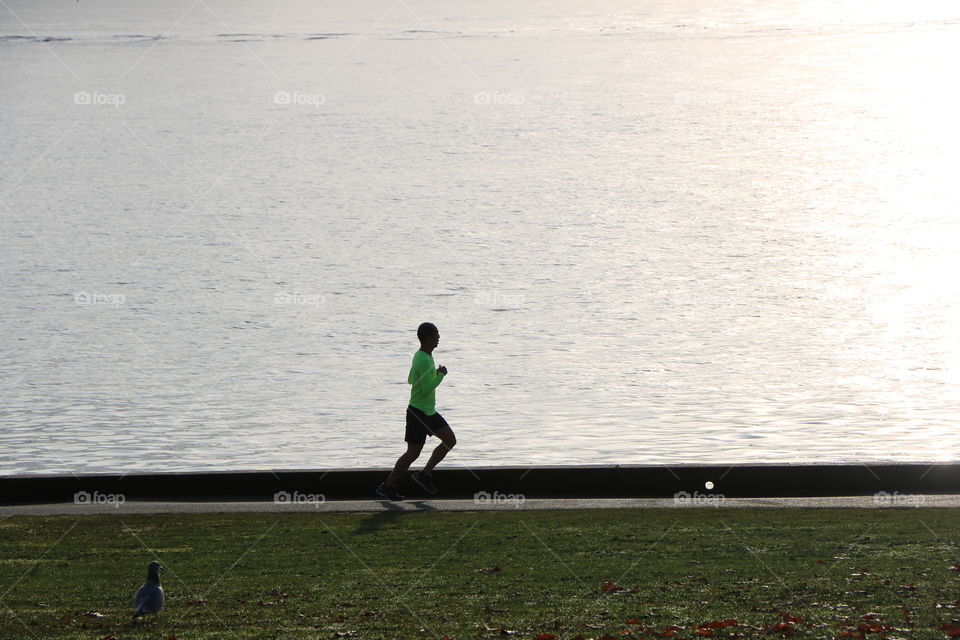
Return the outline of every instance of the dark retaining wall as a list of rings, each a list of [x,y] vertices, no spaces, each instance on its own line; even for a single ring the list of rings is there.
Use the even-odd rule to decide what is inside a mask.
[[[566,497],[589,498],[673,497],[684,491],[693,500],[710,498],[712,494],[727,497],[767,497],[872,495],[883,491],[894,499],[897,494],[960,494],[960,464],[873,464],[869,465],[604,466],[506,468],[502,467],[450,468],[437,470],[435,477],[444,498],[472,498],[484,491],[494,500],[496,495],[522,494],[526,498]],[[0,504],[49,503],[83,501],[85,491],[91,501],[104,500],[104,496],[122,494],[125,500],[174,500],[197,501],[274,500],[275,493],[286,492],[292,501],[299,499],[293,494],[322,494],[325,500],[372,499],[375,486],[386,478],[388,471],[371,469],[341,470],[174,473],[159,474],[131,473],[123,475],[0,476]],[[408,481],[402,488],[409,497],[423,497]],[[714,483],[712,490],[705,487],[707,480]]]

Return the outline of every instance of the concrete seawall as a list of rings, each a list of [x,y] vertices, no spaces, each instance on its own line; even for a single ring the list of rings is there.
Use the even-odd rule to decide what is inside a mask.
[[[472,498],[477,495],[499,496],[522,495],[526,498],[667,498],[686,493],[693,499],[719,494],[727,498],[863,496],[885,493],[893,499],[903,494],[960,494],[960,464],[886,464],[842,465],[761,465],[502,467],[447,468],[436,471],[436,480],[444,498]],[[385,469],[334,469],[326,470],[106,474],[102,475],[0,476],[0,504],[11,505],[103,500],[102,496],[121,495],[128,501],[172,500],[213,501],[274,500],[275,495],[323,495],[326,501],[368,499],[389,471]],[[401,488],[410,496],[423,496],[409,482]]]

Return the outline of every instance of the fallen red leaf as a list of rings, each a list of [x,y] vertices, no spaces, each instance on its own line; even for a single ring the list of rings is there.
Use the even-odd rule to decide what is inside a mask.
[[[488,568],[480,568],[475,570],[475,572],[480,573],[497,573],[503,570],[498,566]]]
[[[555,640],[556,636],[554,634],[548,633],[542,633],[535,636],[535,640]]]
[[[619,594],[628,593],[635,593],[639,591],[637,588],[629,589],[622,587],[618,585],[612,581],[605,581],[601,586],[602,591],[609,593]]]
[[[770,631],[782,633],[788,636],[792,635],[795,629],[789,622],[784,621],[771,625],[765,627],[765,631]]]
[[[674,625],[666,627],[661,631],[659,632],[653,629],[649,629],[648,632],[658,636],[667,637],[671,637],[676,636],[678,632],[683,630],[683,628],[679,626]]]
[[[800,617],[792,616],[788,613],[781,610],[777,612],[782,618],[785,622],[798,623],[802,624],[805,621]]]
[[[960,636],[960,625],[955,624],[951,623],[941,623],[941,629],[945,631],[949,637],[955,637]]]
[[[736,619],[729,619],[721,621],[712,621],[699,625],[700,628],[708,628],[712,629],[717,628],[722,628],[732,626],[737,626],[738,624]]]

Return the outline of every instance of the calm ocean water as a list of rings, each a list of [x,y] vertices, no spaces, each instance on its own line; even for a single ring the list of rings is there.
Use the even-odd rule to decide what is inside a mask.
[[[957,460],[960,453],[960,225],[960,101],[954,75],[960,52],[960,9],[955,3],[783,1],[651,2],[333,2],[6,0],[0,14],[0,267],[4,304],[0,306],[0,474],[388,466],[400,452],[416,324],[431,319],[441,328],[436,360],[451,372],[438,391],[438,405],[460,438],[449,465],[642,464]]]

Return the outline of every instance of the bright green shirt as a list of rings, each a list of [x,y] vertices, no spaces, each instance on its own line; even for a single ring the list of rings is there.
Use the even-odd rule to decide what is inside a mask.
[[[431,355],[419,349],[414,356],[407,383],[412,385],[411,392],[410,405],[422,411],[427,415],[432,415],[436,413],[435,404],[435,390],[445,376],[436,372],[437,368]]]

